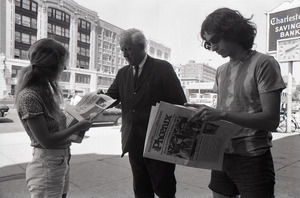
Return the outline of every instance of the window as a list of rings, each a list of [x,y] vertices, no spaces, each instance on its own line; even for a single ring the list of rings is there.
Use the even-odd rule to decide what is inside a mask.
[[[20,58],[20,53],[21,55],[20,50],[21,49],[15,49],[14,52],[14,58]]]
[[[61,35],[62,34],[61,29],[63,29],[59,26],[56,26],[56,32],[54,32],[58,35]]]
[[[21,57],[19,58],[23,59],[27,59],[27,55],[28,51],[26,50],[21,50]]]
[[[164,53],[164,59],[166,59],[166,61],[169,57],[168,53]]]
[[[52,24],[48,23],[48,32],[51,33],[52,33]]]
[[[80,54],[84,56],[85,56],[86,50],[85,52],[85,48],[81,48],[81,53]]]
[[[86,21],[82,20],[81,21],[81,27],[82,29],[86,29]]]
[[[82,42],[86,42],[86,35],[85,34],[81,34],[81,40]]]
[[[23,0],[22,7],[25,9],[30,10],[30,1],[28,0]]]
[[[15,6],[20,7],[21,7],[21,0],[15,0]]]
[[[67,14],[65,16],[65,22],[70,23],[70,16],[71,15]]]
[[[37,20],[35,18],[31,18],[31,28],[37,29]]]
[[[162,51],[161,50],[157,50],[157,56],[161,57],[162,55]]]
[[[53,14],[53,9],[49,8],[48,11],[48,17],[54,18],[53,17],[52,12]]]
[[[12,78],[17,77],[17,76],[20,71],[21,69],[22,71],[22,67],[18,66],[14,66],[13,64],[12,68],[12,72],[11,76]]]
[[[150,53],[153,54],[154,54],[155,50],[153,47],[150,47]]]
[[[61,15],[62,15],[61,11],[57,10],[56,9],[56,14],[55,18],[59,20],[61,20]]]
[[[17,31],[15,31],[15,41],[17,42],[21,42],[21,33]]]
[[[33,12],[37,12],[37,3],[36,3],[32,1],[31,3],[32,3],[31,9]]]
[[[22,24],[21,19],[21,15],[16,13],[15,16],[15,23],[19,25],[21,25]]]
[[[22,33],[22,39],[21,37],[22,42],[26,44],[30,44],[30,35],[25,33]]]
[[[65,37],[69,37],[69,29],[65,29]]]
[[[30,27],[30,17],[24,16],[23,14],[22,19],[22,25],[26,27]]]

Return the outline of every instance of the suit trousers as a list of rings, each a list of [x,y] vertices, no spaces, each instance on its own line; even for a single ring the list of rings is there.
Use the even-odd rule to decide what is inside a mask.
[[[134,152],[129,152],[129,158],[133,175],[133,186],[135,198],[154,198],[154,193],[161,198],[175,198],[176,189],[175,168],[175,164],[164,162],[143,157],[143,151]]]

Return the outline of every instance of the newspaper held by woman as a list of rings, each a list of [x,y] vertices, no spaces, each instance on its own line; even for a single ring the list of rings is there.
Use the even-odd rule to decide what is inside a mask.
[[[85,94],[82,98],[75,106],[70,106],[66,107],[65,112],[67,119],[67,127],[69,127],[73,125],[79,121],[85,119],[93,121],[93,118],[97,117],[100,114],[105,110],[111,106],[115,101],[115,99],[113,99],[107,95],[103,94],[98,94],[95,92]],[[72,142],[79,143],[81,143],[83,139],[85,132],[86,131],[80,131],[82,132],[75,133],[69,138]]]

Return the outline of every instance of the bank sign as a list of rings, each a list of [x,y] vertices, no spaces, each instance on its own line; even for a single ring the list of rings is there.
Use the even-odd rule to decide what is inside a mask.
[[[269,14],[269,36],[268,51],[276,51],[277,47],[277,40],[286,39],[300,36],[300,7],[295,7],[297,8],[294,8],[278,12]]]

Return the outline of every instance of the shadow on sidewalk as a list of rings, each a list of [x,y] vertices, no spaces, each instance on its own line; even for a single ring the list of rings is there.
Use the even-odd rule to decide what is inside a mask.
[[[123,158],[117,155],[82,154],[84,155],[73,155],[71,161],[71,190],[68,197],[73,198],[90,198],[94,197],[107,198],[129,198],[133,197],[132,186],[132,175],[127,155]],[[279,198],[295,198],[299,197],[300,191],[300,145],[300,134],[286,137],[273,141],[272,155],[273,154],[276,173],[276,178],[275,195]],[[209,182],[210,170],[199,169],[182,166],[177,166],[176,171],[176,175],[178,183],[177,197],[192,198],[212,198],[211,193],[207,186]],[[0,198],[29,198],[30,196],[27,190],[25,182],[25,170],[28,163],[24,163],[0,168]]]
[[[132,182],[131,171],[127,157],[122,158],[118,155],[109,155],[87,154],[82,155],[72,155],[71,162],[71,189],[68,197],[79,197],[83,198],[88,197],[119,197],[119,193],[123,197],[132,197]],[[29,198],[30,196],[27,190],[25,179],[25,174],[27,163],[17,164],[12,166],[8,166],[0,168],[0,198]]]

